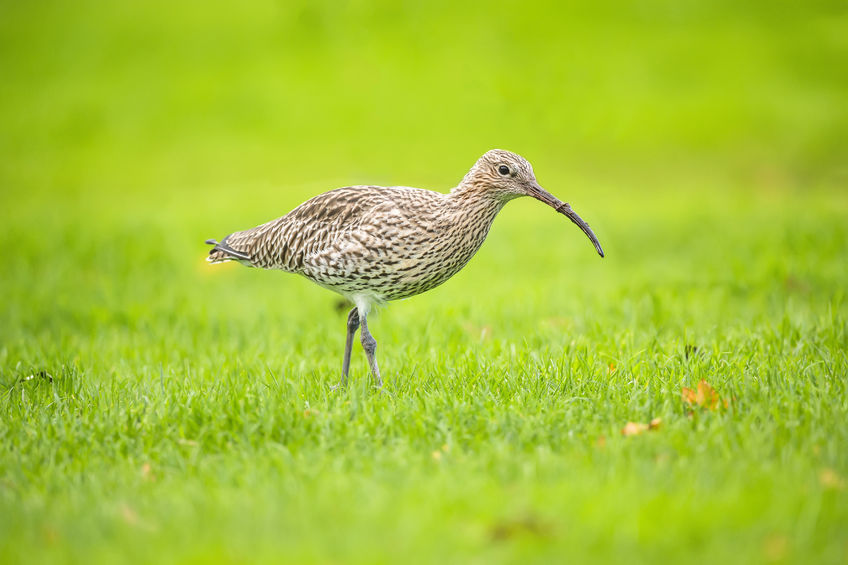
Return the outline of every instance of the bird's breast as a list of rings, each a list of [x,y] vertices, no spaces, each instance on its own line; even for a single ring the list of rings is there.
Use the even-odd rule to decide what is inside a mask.
[[[465,210],[458,214],[450,210],[439,210],[439,213],[411,215],[404,213],[386,215],[383,222],[370,222],[344,235],[321,251],[308,258],[301,273],[319,284],[347,296],[365,293],[376,296],[380,301],[400,299],[424,292],[440,285],[464,267],[483,243],[499,207],[492,206],[481,210]]]

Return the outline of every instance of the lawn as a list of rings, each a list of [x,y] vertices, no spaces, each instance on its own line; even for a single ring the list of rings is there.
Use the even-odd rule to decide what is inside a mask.
[[[848,12],[837,4],[688,3],[492,4],[301,3],[108,5],[81,2],[0,4],[0,242],[4,256],[0,290],[0,559],[3,563],[556,562],[845,563],[848,559],[848,132]],[[363,352],[356,343],[348,388],[331,391],[340,374],[346,312],[338,297],[294,275],[204,263],[204,240],[271,220],[318,192],[353,183],[403,184],[447,191],[492,146],[518,151],[533,163],[539,182],[589,221],[607,253],[602,260],[576,226],[537,201],[517,200],[503,210],[481,250],[461,273],[434,291],[381,308],[369,321],[386,387],[373,390]]]

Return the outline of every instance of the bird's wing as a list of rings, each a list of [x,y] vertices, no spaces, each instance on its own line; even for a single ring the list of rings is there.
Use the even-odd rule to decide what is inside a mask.
[[[248,257],[251,265],[264,268],[277,268],[292,272],[301,272],[313,262],[326,260],[327,253],[364,244],[362,230],[363,224],[372,225],[376,216],[385,215],[394,207],[393,200],[397,196],[392,189],[369,186],[354,186],[333,190],[310,199],[282,217],[252,229],[234,233],[223,239],[221,243],[238,253]]]

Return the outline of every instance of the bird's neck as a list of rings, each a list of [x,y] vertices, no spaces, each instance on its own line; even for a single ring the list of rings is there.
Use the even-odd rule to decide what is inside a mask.
[[[502,209],[506,201],[493,195],[490,191],[471,183],[464,181],[447,195],[446,199],[448,209],[466,217],[479,221],[480,216],[489,218],[489,222],[493,221],[498,212]]]
[[[463,183],[446,195],[444,213],[449,218],[449,222],[459,229],[464,230],[475,239],[479,238],[477,245],[481,244],[495,218],[506,202],[501,199],[494,197],[491,193],[473,185],[467,185]]]

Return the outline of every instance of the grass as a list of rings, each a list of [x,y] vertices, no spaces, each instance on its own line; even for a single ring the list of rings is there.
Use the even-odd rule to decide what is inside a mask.
[[[844,562],[848,557],[848,289],[844,135],[848,132],[845,14],[831,6],[594,5],[590,8],[496,4],[491,11],[352,4],[130,7],[56,3],[0,6],[0,59],[6,87],[0,91],[0,242],[4,251],[0,314],[0,559],[9,563],[362,562]],[[362,350],[356,349],[349,388],[331,393],[340,369],[345,319],[331,294],[295,276],[203,263],[203,240],[268,220],[322,190],[363,181],[447,189],[492,145],[517,150],[533,161],[541,185],[572,204],[597,232],[608,256],[601,261],[579,230],[537,202],[516,200],[503,211],[481,251],[459,275],[431,293],[392,304],[370,321],[387,385],[382,393],[372,391]],[[681,390],[709,382],[728,406],[713,410],[686,405]],[[656,419],[659,429],[624,437],[624,424]]]

